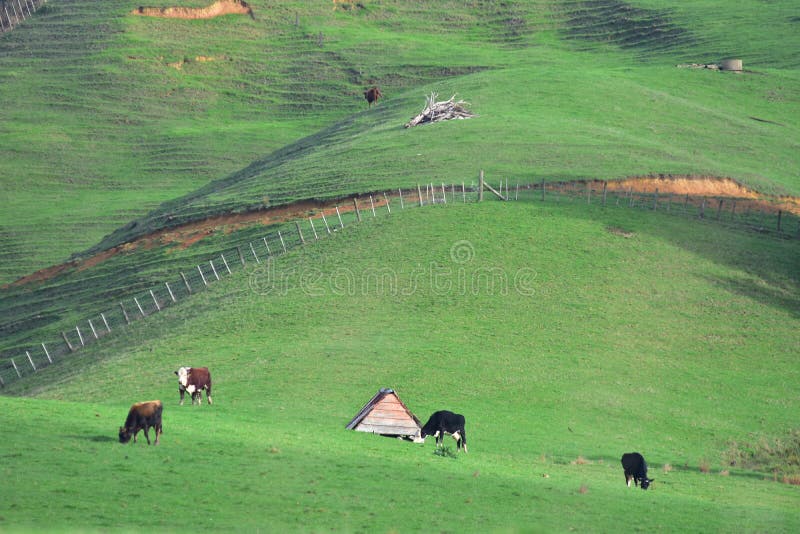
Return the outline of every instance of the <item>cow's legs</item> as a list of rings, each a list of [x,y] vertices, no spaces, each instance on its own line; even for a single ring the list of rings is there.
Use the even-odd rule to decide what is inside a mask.
[[[150,442],[148,430],[148,426],[146,424],[143,429],[144,430],[144,434],[146,438],[148,445],[152,444]]]
[[[155,433],[155,440],[154,445],[158,445],[159,443],[159,435],[163,433],[162,427],[160,424],[154,427]]]
[[[212,404],[211,389],[211,385],[209,384],[206,390],[206,394],[208,403],[210,405]]]
[[[184,403],[185,390],[183,388],[179,388],[180,398],[180,405],[183,405]]]

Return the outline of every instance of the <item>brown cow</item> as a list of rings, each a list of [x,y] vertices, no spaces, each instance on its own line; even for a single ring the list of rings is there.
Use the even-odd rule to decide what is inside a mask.
[[[365,91],[364,92],[365,99],[368,101],[368,107],[371,107],[371,103],[377,103],[378,99],[383,96],[380,90],[377,86],[374,86]]]
[[[200,367],[196,368],[190,367],[180,367],[175,373],[179,379],[180,405],[183,405],[185,392],[188,391],[192,398],[192,404],[202,404],[202,390],[206,389],[206,394],[209,405],[213,404],[211,394],[212,385],[210,373],[207,367]]]
[[[141,402],[133,404],[130,409],[124,426],[119,428],[119,441],[122,443],[128,443],[133,436],[133,442],[136,443],[136,434],[143,429],[148,445],[150,445],[148,430],[152,426],[155,431],[155,445],[159,444],[159,435],[163,433],[162,426],[162,414],[163,406],[161,400],[152,400],[154,401]]]

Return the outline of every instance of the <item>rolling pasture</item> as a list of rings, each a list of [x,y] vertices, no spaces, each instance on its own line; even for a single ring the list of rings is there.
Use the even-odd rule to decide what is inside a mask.
[[[0,283],[6,283],[99,245],[102,249],[153,229],[222,212],[277,205],[294,200],[411,186],[430,177],[458,182],[484,168],[489,175],[536,181],[671,173],[728,176],[768,193],[798,193],[798,36],[795,3],[790,0],[753,4],[713,0],[674,3],[667,8],[648,0],[475,2],[363,1],[364,9],[333,10],[331,2],[252,0],[255,18],[233,15],[206,20],[157,19],[130,14],[141,3],[131,0],[47,2],[33,17],[0,38],[0,182],[5,203],[0,219]],[[471,103],[480,119],[431,129],[404,130],[401,125],[418,112],[432,90],[447,98],[453,93]],[[718,61],[727,57],[742,57],[747,72],[741,76],[675,68],[677,63]],[[387,98],[367,113],[362,90],[377,82]],[[179,2],[195,8],[205,2]]]
[[[78,352],[72,359],[14,384],[0,400],[2,433],[2,530],[82,529],[176,528],[176,517],[191,512],[210,529],[380,531],[431,528],[446,531],[527,530],[615,530],[632,517],[641,529],[723,531],[796,531],[800,524],[797,489],[769,471],[731,466],[726,459],[733,445],[787,437],[796,426],[798,366],[797,243],[655,213],[519,201],[411,209],[349,227],[328,239],[278,258],[272,270],[257,268],[229,277],[193,299]],[[433,455],[434,447],[347,431],[343,428],[380,387],[392,387],[421,420],[442,407],[465,414],[470,454],[452,458]],[[165,402],[164,433],[159,447],[117,444],[116,432],[132,402],[157,398]],[[214,374],[214,406],[179,406],[174,371],[179,365],[208,365]],[[655,482],[647,492],[625,488],[619,456],[634,449],[645,454]],[[455,513],[458,522],[429,522]]]
[[[780,237],[694,217],[525,195],[517,202],[489,201],[401,210],[344,227],[334,235],[261,264],[251,263],[205,290],[0,389],[0,532],[176,530],[191,526],[213,531],[615,531],[620,530],[799,532],[800,243],[793,226]],[[51,278],[0,288],[0,354],[16,354],[96,312],[227,249],[306,220],[325,202],[428,183],[471,184],[483,169],[490,185],[651,176],[727,177],[767,195],[800,195],[800,20],[794,0],[759,2],[621,0],[439,1],[376,0],[352,3],[252,0],[253,14],[192,21],[132,15],[138,0],[51,0],[14,30],[0,34],[0,285],[64,261],[109,251],[106,258],[69,267]],[[378,389],[390,387],[423,422],[436,409],[464,413],[470,454],[435,455],[432,440],[424,445],[348,431],[344,427]],[[117,431],[132,403],[159,398],[165,405],[162,444],[118,444]],[[431,92],[465,99],[477,118],[403,129]],[[215,405],[179,407],[175,370],[183,365],[211,368]],[[619,457],[634,450],[645,454],[654,483],[648,491],[625,487]],[[226,219],[192,235],[184,224],[262,212],[265,219],[248,227]],[[744,59],[743,74],[676,67],[735,58]],[[378,84],[386,97],[368,110],[361,91]],[[207,1],[174,2],[201,8]]]

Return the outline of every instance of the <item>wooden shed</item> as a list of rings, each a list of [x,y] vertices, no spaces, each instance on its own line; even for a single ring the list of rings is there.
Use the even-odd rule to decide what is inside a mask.
[[[415,436],[419,431],[421,427],[420,421],[403,403],[393,389],[384,388],[378,391],[350,422],[346,427],[347,429],[378,434],[386,436],[405,437]]]

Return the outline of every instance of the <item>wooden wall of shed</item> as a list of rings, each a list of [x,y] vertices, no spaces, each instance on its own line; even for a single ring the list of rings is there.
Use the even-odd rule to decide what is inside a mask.
[[[396,396],[392,395],[387,395],[373,406],[372,410],[365,416],[356,428],[356,430],[381,434],[402,435],[414,435],[418,431],[419,427],[413,418],[400,402]]]

